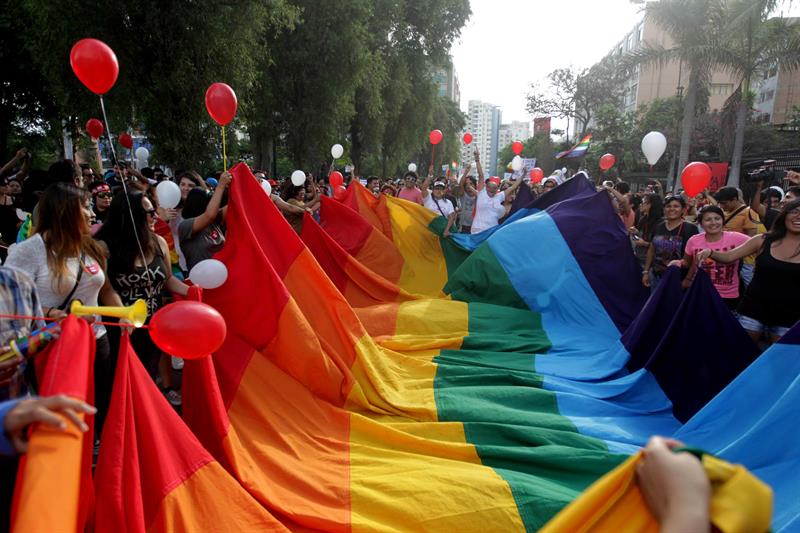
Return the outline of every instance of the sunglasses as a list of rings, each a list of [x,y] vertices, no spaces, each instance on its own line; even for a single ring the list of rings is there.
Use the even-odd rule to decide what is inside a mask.
[[[149,209],[151,210],[146,210],[146,213],[148,216],[155,217],[157,213],[155,209]]]
[[[96,197],[101,198],[111,198],[112,196],[112,194],[108,192],[101,192],[103,193],[98,193],[97,192]]]

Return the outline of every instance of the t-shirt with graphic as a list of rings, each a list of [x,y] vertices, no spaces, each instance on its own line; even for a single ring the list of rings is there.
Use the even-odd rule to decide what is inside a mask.
[[[505,192],[498,192],[493,196],[489,196],[485,188],[478,192],[476,204],[476,208],[471,229],[472,234],[480,233],[485,230],[498,225],[499,218],[504,216],[506,211],[503,203],[505,199]]]
[[[112,267],[113,262],[109,264],[109,274],[112,286],[119,295],[124,306],[132,305],[139,298],[146,301],[148,308],[148,316],[152,316],[161,306],[162,302],[161,293],[167,278],[168,266],[160,248],[147,267],[137,266],[130,272],[117,272]]]
[[[416,187],[410,188],[406,187],[402,187],[398,193],[398,197],[402,199],[416,203],[423,206],[423,198],[420,189]]]
[[[210,225],[200,232],[193,234],[192,227],[194,218],[190,218],[182,221],[178,227],[178,232],[180,240],[180,247],[186,260],[187,270],[191,270],[198,262],[210,258],[223,247],[225,240],[224,234],[221,227],[215,223]]]
[[[733,299],[739,297],[739,260],[726,264],[720,263],[709,258],[697,265],[706,271],[721,297]],[[706,233],[699,234],[689,238],[685,248],[686,255],[693,256],[700,250],[709,249],[716,251],[729,251],[746,242],[750,238],[742,233],[727,231],[723,231],[720,240],[713,242],[708,242]]]
[[[653,233],[653,237],[651,242],[655,249],[655,255],[653,265],[654,270],[658,274],[663,273],[667,268],[669,261],[683,259],[685,247],[689,238],[700,233],[696,225],[686,222],[681,222],[678,226],[671,230],[667,229],[666,221],[662,221],[658,225]]]
[[[447,198],[435,199],[432,193],[424,197],[424,206],[433,212],[438,215],[447,217],[451,215],[455,210],[451,201]]]

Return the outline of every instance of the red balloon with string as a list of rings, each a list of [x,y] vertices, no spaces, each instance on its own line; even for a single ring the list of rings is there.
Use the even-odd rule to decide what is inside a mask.
[[[205,96],[205,104],[208,112],[212,119],[221,126],[229,124],[233,119],[237,111],[238,103],[236,96],[232,88],[225,83],[217,82],[208,87]]]
[[[613,167],[616,161],[615,156],[612,154],[608,153],[603,155],[600,159],[599,165],[601,170],[606,171]]]
[[[681,175],[681,180],[684,190],[689,197],[694,197],[707,188],[710,184],[712,175],[712,171],[708,164],[701,162],[692,162],[685,167]]]
[[[470,145],[473,139],[472,133],[466,132],[463,137],[463,140],[466,145]]]
[[[226,337],[226,324],[224,318],[213,307],[197,301],[183,300],[164,306],[153,315],[149,324],[149,333],[153,341],[161,350],[174,356],[186,359],[198,359],[209,355],[221,347]]]
[[[515,155],[519,155],[522,153],[524,146],[522,142],[518,140],[512,144],[512,150]]]
[[[103,135],[104,131],[104,127],[101,121],[95,118],[92,118],[87,121],[85,128],[86,130],[92,138],[99,139]]]
[[[329,182],[331,186],[334,190],[343,185],[344,181],[343,175],[338,171],[332,171],[329,177]]]
[[[87,38],[77,41],[73,46],[70,53],[70,64],[76,76],[89,90],[100,96],[105,95],[114,85],[119,75],[119,66],[117,58],[112,49],[105,43],[96,39]]]
[[[534,167],[530,173],[531,183],[536,184],[541,182],[544,176],[542,169],[538,167]]]
[[[430,132],[429,136],[429,140],[432,145],[438,145],[441,141],[443,137],[441,130],[435,129]]]
[[[119,144],[129,150],[133,149],[133,140],[130,134],[126,133],[119,134],[118,140]]]

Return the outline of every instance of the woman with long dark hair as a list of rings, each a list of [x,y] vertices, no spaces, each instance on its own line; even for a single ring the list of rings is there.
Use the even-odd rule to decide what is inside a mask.
[[[87,306],[105,305],[120,306],[122,302],[110,283],[106,273],[106,256],[102,246],[91,237],[91,197],[89,191],[65,182],[51,184],[46,190],[38,203],[38,217],[30,238],[10,247],[6,265],[26,272],[34,280],[45,316],[56,319],[66,317],[72,301],[79,300]],[[96,341],[95,364],[95,382],[97,414],[96,433],[99,438],[108,408],[113,380],[113,364],[106,329],[101,325],[94,325]]]
[[[154,232],[156,212],[149,198],[139,191],[129,190],[127,195],[120,191],[112,200],[106,221],[95,237],[108,249],[108,275],[112,286],[119,295],[124,305],[132,305],[138,298],[147,301],[148,319],[163,305],[162,290],[165,288],[174,293],[185,295],[189,287],[173,276],[169,262],[169,249],[165,240]],[[171,387],[169,369],[169,360],[153,343],[146,329],[137,329],[131,335],[131,341],[135,351],[154,380],[160,369],[163,387],[167,390],[169,403],[177,404],[177,397],[170,398]],[[112,332],[112,341],[118,341],[118,333]]]
[[[697,253],[695,260],[701,262],[710,259],[725,264],[734,262],[753,253],[757,254],[755,274],[737,309],[739,321],[754,341],[758,342],[763,338],[769,343],[775,342],[789,330],[800,318],[800,200],[795,200],[785,205],[776,218],[769,233],[756,235],[743,244],[729,251],[719,251],[706,248]]]
[[[639,210],[640,214],[639,220],[635,227],[628,228],[634,248],[635,254],[641,265],[644,266],[648,249],[652,240],[655,229],[663,218],[663,203],[661,197],[655,193],[648,193],[642,199]]]

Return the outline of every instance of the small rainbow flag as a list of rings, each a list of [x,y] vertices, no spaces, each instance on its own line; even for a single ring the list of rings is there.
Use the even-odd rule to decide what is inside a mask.
[[[557,159],[565,158],[570,159],[581,157],[585,155],[589,148],[591,141],[592,137],[592,133],[590,133],[582,138],[580,142],[567,151],[561,152],[556,154],[555,157]]]

